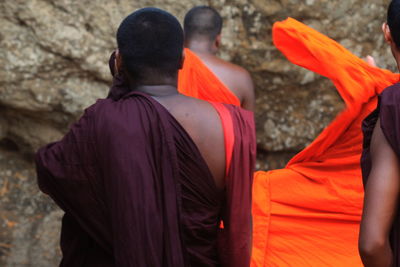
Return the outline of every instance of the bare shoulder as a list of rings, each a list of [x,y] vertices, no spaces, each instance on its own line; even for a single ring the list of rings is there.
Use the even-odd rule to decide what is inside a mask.
[[[161,101],[168,110],[184,124],[191,124],[196,121],[194,127],[201,126],[197,123],[201,121],[206,121],[209,123],[214,120],[215,114],[214,110],[210,104],[206,101],[198,99],[193,97],[181,95],[178,100],[166,101]]]
[[[221,65],[222,65],[230,71],[232,75],[232,78],[237,81],[243,81],[245,82],[251,80],[251,77],[249,72],[244,68],[240,66],[230,62],[226,61],[222,59],[219,59]]]
[[[254,110],[255,101],[254,90],[254,86],[253,81],[249,72],[244,68],[238,65],[234,64],[230,62],[224,61],[225,66],[229,69],[231,73],[229,75],[230,85],[228,85],[239,97],[241,100],[241,106],[246,109],[250,110]]]
[[[236,77],[237,75],[238,79],[238,83],[240,86],[241,87],[246,90],[253,90],[253,81],[249,72],[245,69],[244,68],[237,65],[235,65],[237,69]]]
[[[248,110],[254,110],[255,100],[254,91],[254,87],[252,79],[250,73],[244,68],[240,66],[230,62],[224,60],[218,57],[214,56],[204,56],[200,56],[203,61],[220,80],[237,96],[241,103],[242,107]]]

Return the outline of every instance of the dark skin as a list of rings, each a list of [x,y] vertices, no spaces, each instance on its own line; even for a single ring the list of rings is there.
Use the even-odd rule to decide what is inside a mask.
[[[144,79],[138,80],[128,75],[130,86],[133,90],[145,93],[151,96],[167,109],[186,131],[195,143],[209,168],[218,188],[222,190],[225,184],[225,153],[224,136],[220,118],[217,112],[211,104],[207,102],[180,94],[177,89],[177,73],[173,76],[159,74],[157,75],[144,75]],[[116,67],[117,71],[121,71],[123,63],[120,55],[117,50],[116,59]]]
[[[211,40],[207,37],[199,36],[185,41],[185,46],[197,54],[205,64],[239,99],[243,108],[254,112],[255,104],[254,86],[250,75],[244,68],[223,60],[216,56],[221,42],[221,35],[218,35],[215,40]]]
[[[393,256],[389,241],[389,236],[399,202],[400,184],[400,168],[399,159],[391,147],[383,133],[380,125],[380,121],[378,120],[373,132],[371,143],[371,152],[372,168],[365,189],[364,205],[359,238],[359,252],[364,265],[367,267],[381,267],[392,266],[393,260]],[[384,33],[384,37],[389,44],[399,67],[399,51],[392,39],[389,28],[385,22],[382,28]],[[370,64],[375,62],[370,59]]]

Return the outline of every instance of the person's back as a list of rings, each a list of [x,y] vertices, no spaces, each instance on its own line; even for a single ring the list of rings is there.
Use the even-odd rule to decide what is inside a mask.
[[[168,110],[178,121],[188,133],[196,145],[199,149],[201,154],[204,158],[212,174],[219,189],[223,189],[225,177],[225,150],[223,129],[221,124],[221,120],[217,112],[211,104],[207,102],[179,94],[168,97],[154,97],[158,102],[168,109]]]
[[[222,19],[217,11],[210,7],[204,6],[199,6],[191,9],[186,15],[184,20],[185,42],[185,47],[196,53],[207,67],[211,70],[230,91],[239,98],[242,107],[249,110],[254,110],[254,88],[252,80],[249,73],[244,68],[226,61],[216,56],[221,40]]]
[[[243,208],[246,213],[251,211],[251,184],[248,171],[254,160],[246,156],[248,149],[252,146],[253,154],[255,154],[254,140],[248,142],[234,138],[229,143],[229,131],[231,131],[231,137],[238,135],[237,131],[254,132],[254,129],[247,124],[252,121],[252,113],[247,111],[245,116],[241,115],[241,120],[247,121],[243,125],[233,122],[237,130],[225,126],[234,118],[224,117],[223,112],[228,111],[224,105],[212,103],[181,95],[163,98],[156,97],[157,101],[166,107],[193,140],[196,145],[192,151],[180,151],[178,145],[178,164],[186,166],[181,172],[180,178],[182,202],[182,211],[184,219],[182,230],[185,235],[186,252],[189,256],[189,266],[247,266],[250,258],[250,243],[247,243],[250,236],[249,227],[250,217],[243,216]],[[238,152],[246,155],[237,155],[236,160],[232,154],[233,150],[240,150],[233,148],[234,143],[245,150]],[[236,248],[229,253],[225,254],[217,251],[231,250],[227,246],[228,242]],[[220,219],[229,229],[219,229]],[[189,169],[197,169],[199,165],[203,166],[202,171],[185,171]],[[222,237],[218,242],[218,236]],[[233,107],[229,109],[238,109]]]
[[[255,155],[254,124],[251,113],[232,106],[206,102],[179,94],[176,88],[178,70],[182,63],[183,32],[176,18],[165,12],[151,7],[132,13],[122,22],[117,33],[118,50],[116,54],[115,69],[125,93],[117,98],[100,100],[88,109],[80,120],[62,140],[41,149],[36,156],[39,185],[42,191],[50,195],[66,213],[63,220],[61,247],[63,252],[62,266],[226,266],[248,266],[250,258],[251,210],[251,186]],[[225,229],[218,229],[222,219]]]

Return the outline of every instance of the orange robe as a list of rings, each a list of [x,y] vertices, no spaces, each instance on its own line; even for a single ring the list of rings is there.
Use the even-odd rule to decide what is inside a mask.
[[[179,71],[178,82],[178,88],[179,92],[186,95],[204,100],[229,104],[240,106],[240,101],[220,80],[201,60],[196,54],[185,47],[185,58],[183,68]]]
[[[276,46],[291,62],[329,78],[334,84],[347,106],[326,129],[308,147],[292,158],[284,169],[256,173],[253,188],[253,247],[252,266],[362,266],[357,249],[358,235],[363,199],[363,190],[360,165],[362,146],[361,122],[377,106],[377,96],[383,89],[399,80],[399,76],[388,71],[373,67],[351,53],[339,44],[318,32],[293,19],[290,18],[282,22],[275,23],[273,30],[273,39]]]

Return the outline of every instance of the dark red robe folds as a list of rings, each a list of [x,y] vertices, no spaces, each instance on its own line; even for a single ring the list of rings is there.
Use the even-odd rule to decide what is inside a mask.
[[[40,149],[36,156],[38,179],[40,189],[51,197],[66,213],[63,219],[61,245],[63,256],[61,266],[127,266],[150,267],[218,266],[243,267],[249,265],[251,240],[251,190],[253,169],[255,161],[255,133],[252,113],[230,105],[224,105],[231,115],[234,132],[234,143],[230,167],[226,179],[226,188],[222,192],[217,189],[213,178],[203,158],[189,135],[164,107],[147,95],[131,92],[116,100],[109,99],[101,100],[87,109],[82,117],[62,140]],[[219,229],[221,219],[224,223],[224,229]]]

